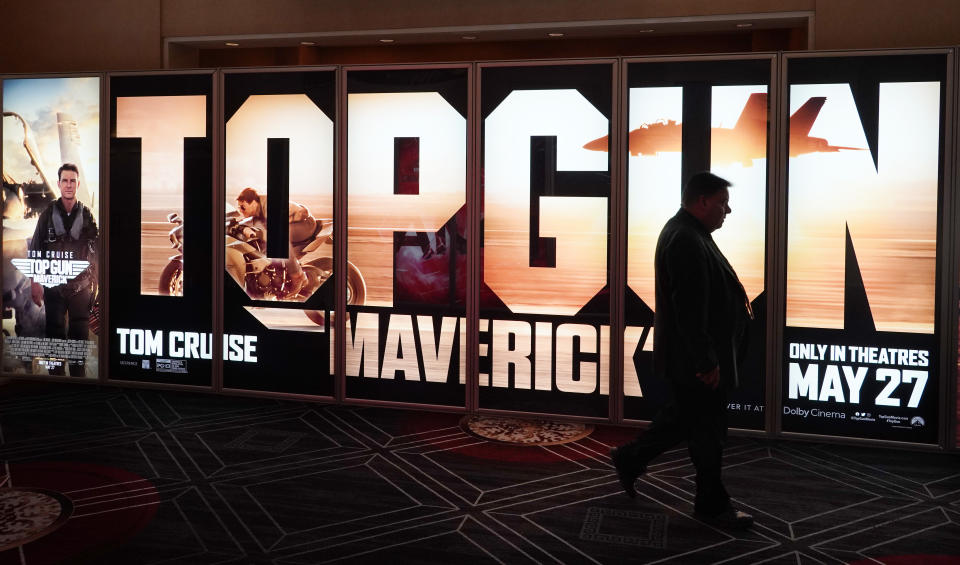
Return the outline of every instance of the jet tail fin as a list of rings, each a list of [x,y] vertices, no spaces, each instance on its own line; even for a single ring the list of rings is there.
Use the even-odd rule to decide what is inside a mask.
[[[791,116],[789,125],[791,137],[796,136],[808,136],[813,124],[818,116],[821,109],[827,97],[811,97]]]
[[[734,127],[735,130],[745,128],[754,129],[758,123],[765,124],[767,120],[767,93],[751,93]],[[766,128],[761,127],[761,132]]]
[[[69,114],[62,112],[57,112],[57,122],[62,163],[72,163],[77,165],[79,170],[78,176],[80,181],[76,196],[81,202],[95,210],[97,209],[97,199],[98,187],[89,182],[83,167],[80,146],[81,142],[77,121]]]

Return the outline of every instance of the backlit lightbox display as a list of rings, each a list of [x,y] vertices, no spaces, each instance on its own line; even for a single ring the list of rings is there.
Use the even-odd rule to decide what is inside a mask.
[[[3,374],[50,375],[94,379],[98,378],[101,298],[100,269],[100,77],[73,77],[69,78],[23,78],[3,80],[2,184],[3,188]]]
[[[456,406],[465,405],[466,360],[465,355],[467,333],[465,313],[467,253],[466,225],[467,163],[468,69],[464,67],[420,69],[356,70],[347,71],[346,127],[347,131],[347,313],[345,343],[346,397]]]
[[[789,59],[788,69],[790,123],[788,172],[786,319],[783,348],[783,431],[927,443],[937,442],[940,378],[937,324],[938,204],[941,195],[946,55],[891,56]]]
[[[225,170],[224,340],[238,339],[231,336],[254,336],[256,341],[256,361],[229,354],[224,357],[223,387],[329,396],[334,394],[331,323],[334,300],[334,183],[336,74],[333,70],[297,72],[226,72],[224,78]]]
[[[204,386],[211,385],[211,366],[215,355],[212,332],[213,153],[212,134],[212,74],[115,75],[110,77],[110,326],[110,379]],[[255,336],[242,335],[225,340],[224,356],[235,355],[254,363],[257,356]]]
[[[655,297],[654,256],[659,234],[665,223],[679,211],[683,185],[696,172],[709,171],[731,182],[729,205],[731,209],[721,228],[710,234],[741,280],[755,314],[747,329],[744,355],[738,371],[740,387],[729,392],[728,414],[730,427],[763,429],[765,408],[766,272],[766,230],[771,59],[766,57],[747,60],[633,63],[628,65],[627,206],[627,286],[625,294],[624,371],[624,417],[630,419],[652,419],[668,396],[667,383],[653,376],[653,345]],[[593,143],[599,147],[604,139]]]
[[[483,408],[600,417],[608,415],[610,371],[610,234],[611,180],[610,154],[590,148],[591,141],[611,135],[613,66],[609,63],[544,66],[493,66],[481,68],[481,151],[483,219],[479,343],[479,406]]]

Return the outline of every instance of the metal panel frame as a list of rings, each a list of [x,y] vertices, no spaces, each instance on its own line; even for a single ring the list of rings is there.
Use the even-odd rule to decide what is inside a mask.
[[[960,128],[955,117],[947,122],[952,134],[949,140],[953,151],[945,151],[945,159],[951,159],[952,174],[945,182],[950,183],[947,192],[952,200],[949,208],[953,216],[951,222],[953,229],[948,240],[953,246],[952,251],[946,258],[950,266],[946,276],[953,283],[960,281],[960,241],[960,226],[957,226],[957,218],[960,218],[960,181]],[[960,353],[957,345],[960,341],[960,323],[951,317],[948,329],[952,376],[945,387],[945,406],[947,418],[947,424],[944,436],[946,450],[960,451],[960,392],[960,361],[956,358]],[[948,94],[952,89],[952,110],[954,117],[960,110],[960,89],[957,85],[957,81],[960,76],[960,48],[952,48],[950,56],[953,60],[953,66],[948,75]],[[949,284],[950,293],[946,295],[945,301],[951,304],[957,304],[960,299],[960,292],[955,284]]]
[[[479,96],[475,96],[476,65],[472,63],[439,63],[435,64],[390,64],[346,65],[339,67],[338,125],[339,131],[338,141],[340,181],[338,185],[340,200],[337,211],[344,220],[337,223],[335,229],[337,288],[336,343],[337,387],[337,402],[357,406],[404,407],[443,412],[470,413],[477,376],[475,370],[471,371],[471,363],[476,364],[475,355],[471,355],[471,351],[476,351],[478,331],[475,323],[471,323],[470,312],[475,311],[478,300],[478,289],[473,275],[478,254],[472,252],[479,242],[474,233],[478,226],[469,205],[476,200],[477,187],[474,173],[476,168],[473,121]],[[468,207],[468,216],[466,230],[468,247],[466,300],[464,316],[467,321],[467,359],[460,361],[467,366],[464,400],[460,405],[396,402],[377,399],[354,398],[346,396],[345,354],[346,350],[345,329],[346,315],[346,283],[347,239],[348,205],[347,174],[348,165],[347,144],[348,118],[348,76],[350,72],[386,70],[433,70],[438,69],[465,69],[467,73],[467,154],[465,172],[465,201]]]
[[[97,251],[101,259],[97,271],[101,301],[100,330],[97,343],[98,374],[96,378],[79,378],[67,376],[23,374],[0,371],[0,382],[6,378],[53,382],[65,382],[81,384],[103,384],[106,380],[106,363],[109,359],[109,352],[102,346],[106,342],[107,312],[106,300],[107,284],[103,284],[106,278],[108,259],[106,252],[105,220],[108,216],[108,175],[103,172],[108,170],[108,151],[104,150],[109,121],[104,119],[104,107],[109,113],[108,99],[109,81],[105,72],[75,72],[71,73],[28,73],[0,74],[0,112],[2,108],[4,82],[8,80],[73,78],[99,78],[99,129],[98,162],[100,169],[99,196],[99,215]],[[5,339],[0,339],[0,358],[6,345]],[[3,140],[3,125],[0,119],[0,140]],[[0,168],[3,160],[2,149],[0,149]],[[0,309],[4,298],[0,294]],[[0,217],[0,230],[4,221]],[[0,263],[0,271],[4,267]]]
[[[219,93],[215,126],[219,142],[215,139],[216,155],[216,173],[213,192],[214,226],[223,226],[225,222],[226,189],[225,182],[226,120],[224,114],[224,101],[226,90],[226,79],[227,75],[286,73],[332,72],[334,77],[335,107],[339,118],[339,82],[340,78],[339,67],[334,65],[316,66],[274,67],[234,67],[217,69]],[[330,377],[334,380],[334,396],[224,387],[223,382],[223,360],[221,355],[217,362],[217,385],[214,391],[233,396],[252,396],[299,401],[336,402],[338,381],[335,362],[331,367]],[[224,321],[225,239],[224,230],[215,230],[214,271],[214,288],[219,290],[214,294],[215,319],[214,336],[214,351],[221,351],[224,332]],[[334,162],[333,180],[335,268],[334,283],[336,299],[332,313],[334,321],[340,317],[336,314],[339,297],[345,294],[345,282],[343,290],[337,286],[341,278],[338,274],[343,266],[338,264],[337,243],[341,237],[338,231],[344,221],[340,221],[337,215],[338,183],[340,171],[338,135],[339,119],[332,119],[334,126]],[[331,338],[330,348],[336,346]]]
[[[619,305],[622,297],[617,297],[614,291],[619,265],[619,232],[623,210],[617,206],[622,200],[622,191],[620,169],[624,161],[620,155],[621,137],[618,128],[622,120],[620,113],[621,99],[619,84],[621,76],[621,58],[575,58],[569,59],[486,61],[477,63],[476,87],[475,91],[477,100],[476,127],[477,146],[475,158],[478,170],[475,178],[479,187],[479,180],[482,145],[481,132],[480,99],[482,72],[486,68],[547,67],[551,66],[598,65],[605,64],[611,66],[611,99],[610,172],[611,178],[610,215],[608,219],[608,285],[611,297],[608,316],[611,335],[607,418],[564,414],[556,415],[544,412],[517,411],[479,407],[479,375],[476,369],[472,375],[477,383],[474,392],[478,400],[475,413],[521,417],[549,417],[569,421],[603,423],[619,423],[622,419],[622,399],[613,393],[619,386],[622,391],[622,352],[622,339],[616,340],[613,336],[622,335],[622,314],[615,316],[614,304]],[[475,235],[479,247],[479,218],[483,204],[478,195],[475,208],[478,229]],[[479,303],[476,320],[470,330],[476,333],[476,344],[479,338]],[[476,278],[479,284],[479,253],[477,253],[478,267]],[[479,354],[473,357],[478,364]],[[618,329],[614,322],[621,324]]]
[[[719,63],[731,61],[768,60],[770,67],[768,90],[769,112],[767,139],[767,217],[765,229],[765,287],[767,306],[765,379],[765,430],[734,429],[736,434],[744,436],[773,436],[773,431],[770,424],[771,405],[771,377],[778,374],[779,366],[771,362],[771,353],[781,334],[782,321],[772,307],[778,295],[772,291],[777,283],[777,263],[780,257],[776,239],[777,231],[770,226],[785,225],[779,221],[778,208],[782,199],[781,187],[777,183],[779,170],[777,155],[779,130],[779,102],[781,90],[777,79],[779,71],[779,54],[766,52],[745,54],[690,56],[685,55],[626,58],[622,59],[622,79],[621,84],[624,117],[621,134],[625,142],[627,136],[629,108],[628,103],[628,70],[631,63],[677,63],[715,61]],[[620,421],[626,424],[647,426],[650,420],[624,418]],[[621,182],[625,187],[628,182],[625,164],[621,169]],[[623,285],[619,290],[621,297],[626,290],[626,265],[624,261]],[[626,218],[624,218],[624,246],[626,241]],[[621,392],[620,404],[622,408],[623,400]],[[624,206],[626,193],[624,188]]]
[[[936,278],[937,285],[935,318],[938,322],[940,356],[939,361],[940,389],[937,442],[928,444],[876,439],[782,431],[782,373],[776,383],[780,393],[777,399],[776,429],[775,436],[780,438],[818,441],[822,443],[889,446],[925,451],[938,451],[947,448],[949,422],[953,421],[955,415],[947,412],[950,405],[956,402],[956,395],[948,399],[949,390],[957,384],[957,329],[958,321],[956,304],[959,296],[957,288],[957,229],[955,224],[957,200],[952,185],[954,151],[952,145],[958,128],[953,119],[957,94],[954,83],[957,70],[954,58],[955,50],[948,48],[917,49],[834,50],[792,53],[784,53],[781,58],[780,80],[783,87],[781,101],[781,120],[785,122],[781,137],[780,157],[784,165],[780,177],[786,199],[787,176],[786,172],[788,132],[786,111],[789,90],[788,69],[790,60],[842,57],[933,55],[945,55],[944,137],[941,157],[943,169],[942,184],[938,198],[938,240]],[[781,253],[783,261],[782,269],[784,281],[778,290],[784,301],[780,308],[785,316],[786,234],[784,229]],[[780,356],[772,360],[782,365],[782,350]],[[778,346],[782,348],[782,339]]]
[[[101,317],[101,327],[107,330],[103,333],[108,337],[106,351],[106,363],[101,362],[102,384],[138,388],[153,388],[171,390],[182,390],[204,392],[219,392],[222,358],[222,337],[218,338],[222,333],[217,330],[222,328],[220,312],[217,306],[219,293],[216,283],[218,274],[217,263],[218,250],[222,255],[223,239],[222,230],[214,230],[214,246],[219,236],[221,245],[213,249],[211,269],[212,277],[211,285],[214,299],[211,305],[211,330],[213,334],[213,357],[211,361],[211,376],[210,385],[190,385],[121,380],[111,379],[107,373],[109,362],[109,295],[104,294],[102,305],[105,312]],[[131,71],[105,73],[105,102],[107,110],[106,120],[101,113],[101,129],[105,133],[100,145],[107,147],[101,162],[106,174],[102,199],[109,201],[110,190],[109,159],[109,149],[111,140],[109,128],[110,120],[111,80],[116,77],[208,75],[210,79],[211,113],[211,128],[209,132],[212,144],[212,192],[217,185],[222,171],[217,162],[221,150],[218,145],[221,141],[216,129],[221,120],[218,113],[222,97],[220,87],[219,73],[217,69],[189,69],[185,70],[167,70],[143,72]],[[218,216],[222,224],[223,212],[214,206],[211,221],[215,226]],[[109,227],[101,237],[104,251],[109,249]],[[104,252],[105,261],[109,262],[108,254]],[[107,276],[100,279],[110,281]]]

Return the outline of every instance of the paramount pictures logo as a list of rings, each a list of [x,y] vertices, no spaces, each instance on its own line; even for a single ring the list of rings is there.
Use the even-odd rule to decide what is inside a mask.
[[[905,416],[891,415],[881,414],[880,417],[883,421],[895,427],[904,428],[910,427],[917,428],[925,427],[926,422],[924,418],[920,416],[909,417]]]
[[[31,278],[33,282],[49,288],[65,284],[78,276],[88,268],[90,264],[87,260],[59,259],[33,259],[21,258],[11,260],[14,266],[25,276]]]

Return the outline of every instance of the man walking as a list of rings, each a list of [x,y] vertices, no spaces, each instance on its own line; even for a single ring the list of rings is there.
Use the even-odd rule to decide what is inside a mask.
[[[705,171],[691,177],[683,190],[681,209],[664,226],[658,240],[655,256],[655,292],[654,374],[669,381],[672,398],[656,416],[649,428],[632,442],[610,451],[621,485],[629,496],[636,497],[635,482],[653,458],[685,440],[696,471],[695,516],[720,527],[747,528],[752,524],[753,516],[733,509],[721,479],[722,453],[727,431],[726,409],[728,391],[738,385],[738,361],[742,357],[748,320],[752,317],[749,300],[736,274],[711,237],[711,233],[722,226],[726,215],[730,213],[728,181]]]

